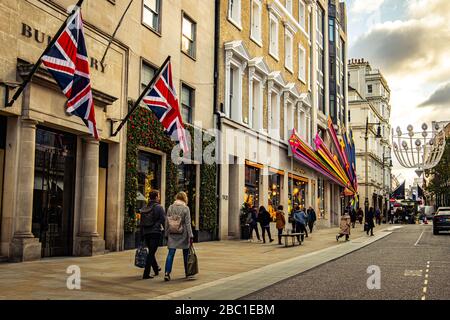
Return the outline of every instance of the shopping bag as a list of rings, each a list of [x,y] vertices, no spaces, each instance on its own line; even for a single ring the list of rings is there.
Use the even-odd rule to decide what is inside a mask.
[[[146,263],[148,254],[149,252],[147,247],[146,247],[142,242],[136,251],[135,256],[135,266],[139,268],[145,268]]]
[[[198,259],[196,255],[195,250],[193,245],[191,245],[189,249],[188,259],[187,264],[187,276],[192,276],[197,274],[198,272]]]
[[[368,231],[369,229],[368,224],[366,221],[364,224],[364,231]]]

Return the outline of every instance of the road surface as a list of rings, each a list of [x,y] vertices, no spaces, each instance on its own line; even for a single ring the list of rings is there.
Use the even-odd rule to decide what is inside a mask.
[[[320,299],[394,300],[425,300],[450,299],[450,234],[433,235],[431,225],[404,225],[388,236],[372,244],[352,253],[251,294],[240,299],[286,299],[297,300]],[[369,281],[369,285],[376,289],[368,289],[368,278],[375,275],[366,271],[371,266],[375,266],[370,270],[376,270],[379,266],[380,276],[378,281]]]

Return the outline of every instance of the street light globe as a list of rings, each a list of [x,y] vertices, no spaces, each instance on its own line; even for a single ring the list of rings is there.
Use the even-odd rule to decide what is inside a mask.
[[[400,136],[402,135],[402,132],[400,127],[398,126],[396,129],[397,135]]]
[[[403,147],[406,151],[408,149],[408,145],[406,141],[403,141],[402,144]]]
[[[423,130],[422,135],[425,139],[428,135],[429,134],[425,131],[424,132]]]
[[[425,131],[428,129],[428,125],[425,123],[423,123],[422,126],[422,130]]]
[[[430,139],[429,143],[432,147],[434,144],[434,139]]]
[[[418,139],[415,141],[415,145],[418,147],[422,146],[421,145],[421,143],[420,139]]]
[[[438,123],[436,123],[435,126],[435,130],[438,131],[439,131],[440,127]]]
[[[412,132],[414,129],[412,125],[410,123],[407,127],[408,132]]]

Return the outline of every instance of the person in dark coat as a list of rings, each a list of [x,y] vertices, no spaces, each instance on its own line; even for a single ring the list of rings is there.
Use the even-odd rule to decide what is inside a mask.
[[[253,238],[253,230],[255,231],[258,241],[261,241],[258,228],[258,216],[257,207],[255,206],[254,205],[251,209],[251,215],[249,223],[250,227],[250,240],[254,239]]]
[[[310,206],[307,211],[307,217],[308,225],[310,232],[311,233],[312,233],[314,225],[317,219],[316,214],[314,209]]]
[[[151,268],[153,268],[154,274],[156,277],[161,269],[156,260],[155,254],[156,254],[161,239],[163,227],[165,224],[165,210],[160,204],[160,194],[158,190],[152,190],[149,195],[149,204],[140,210],[141,213],[140,226],[141,237],[145,242],[149,250],[144,270],[143,279],[150,279],[154,277],[150,275]]]
[[[293,217],[296,222],[296,233],[302,233],[306,235],[306,237],[308,237],[308,233],[306,227],[306,215],[302,208],[298,205],[297,204],[294,208],[294,212]],[[304,235],[301,236],[301,240],[303,243],[304,239]],[[300,236],[298,236],[298,240],[300,243]]]
[[[270,223],[272,219],[269,212],[268,212],[263,205],[259,209],[258,217],[261,226],[262,232],[263,243],[266,243],[265,236],[266,231],[269,237],[269,241],[272,242],[275,240],[271,238],[270,227]]]
[[[373,229],[375,226],[374,222],[375,212],[373,207],[370,207],[369,211],[366,215],[367,230],[366,231],[367,235],[369,235],[369,230],[371,236],[374,236],[373,231]]]
[[[354,208],[351,208],[350,215],[350,221],[353,229],[354,227],[355,229],[355,226],[357,218],[357,214]]]
[[[363,222],[363,220],[364,214],[362,208],[358,208],[357,213],[357,218],[360,224],[364,223]]]
[[[376,208],[375,213],[376,223],[379,225],[381,225],[381,212],[379,208]]]

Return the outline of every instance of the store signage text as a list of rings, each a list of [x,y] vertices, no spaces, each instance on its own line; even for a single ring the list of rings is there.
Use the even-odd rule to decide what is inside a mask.
[[[27,38],[32,39],[36,42],[40,44],[46,42],[47,46],[51,41],[53,36],[51,35],[47,35],[43,32],[26,24],[27,23],[22,23],[22,28],[21,35]],[[90,57],[90,65],[91,69],[105,73],[106,67],[106,65],[102,63],[98,60],[92,57]]]

